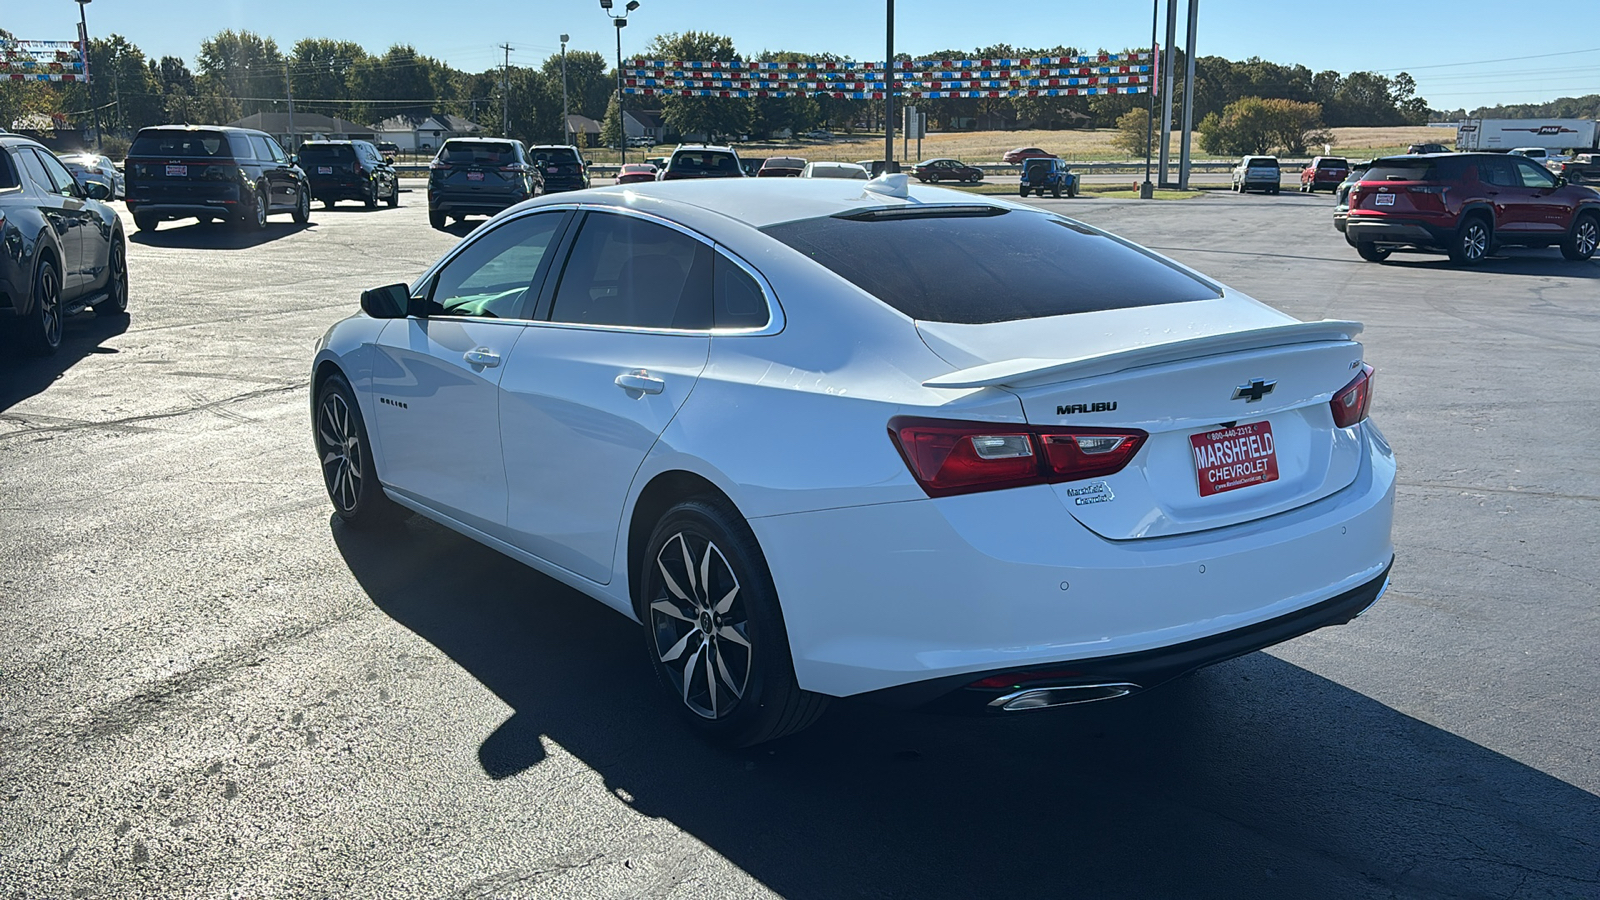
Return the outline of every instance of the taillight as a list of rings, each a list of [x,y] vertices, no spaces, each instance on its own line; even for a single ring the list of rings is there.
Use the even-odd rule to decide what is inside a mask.
[[[351,170],[352,174],[361,175],[361,163],[358,161],[351,163]]]
[[[936,497],[1036,484],[1047,484],[1107,476],[1123,469],[1135,456],[1148,435],[1137,429],[1073,428],[1046,428],[998,423],[895,417],[889,423],[890,435],[915,478],[929,496]]]
[[[1336,427],[1344,428],[1353,426],[1368,417],[1372,398],[1374,369],[1363,362],[1360,374],[1350,383],[1333,397],[1330,403],[1333,419]]]

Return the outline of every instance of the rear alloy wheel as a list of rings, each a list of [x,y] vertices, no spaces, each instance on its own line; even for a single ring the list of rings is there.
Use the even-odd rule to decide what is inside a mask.
[[[385,496],[377,480],[366,429],[352,390],[343,376],[335,374],[324,380],[319,388],[314,425],[314,437],[328,495],[338,515],[353,526],[366,527],[391,523],[404,516],[404,510]]]
[[[1449,250],[1449,258],[1455,263],[1465,265],[1475,265],[1482,262],[1489,253],[1491,238],[1490,228],[1482,216],[1472,216],[1460,227]]]
[[[310,214],[310,194],[306,191],[302,190],[298,192],[296,205],[292,213],[292,218],[295,223],[301,225],[309,224]]]
[[[49,355],[56,352],[61,343],[63,327],[63,314],[60,295],[61,285],[59,273],[53,262],[42,258],[36,270],[34,282],[34,306],[26,334],[26,340],[30,349],[38,355]]]
[[[376,209],[378,202],[378,188],[375,180],[368,179],[366,193],[363,201],[367,209]]]
[[[940,179],[938,173],[930,173],[927,178],[927,181],[931,183],[937,184]]]
[[[267,201],[264,193],[260,190],[250,191],[250,197],[246,202],[247,206],[240,214],[238,224],[241,229],[249,231],[259,231],[265,229],[267,222]]]
[[[645,624],[647,650],[658,678],[692,727],[716,742],[741,747],[772,740],[811,725],[827,705],[827,698],[798,688],[778,603],[765,562],[747,524],[724,499],[708,497],[683,501],[669,510],[655,527],[642,562],[640,615]]]
[[[1374,242],[1366,241],[1356,245],[1357,250],[1362,259],[1372,262],[1382,262],[1390,256],[1392,250],[1388,248],[1380,248]]]
[[[1592,258],[1600,245],[1600,218],[1591,212],[1580,216],[1567,236],[1561,243],[1561,250],[1565,259],[1573,261],[1586,261]]]
[[[97,316],[110,317],[125,315],[127,310],[129,289],[128,284],[125,242],[121,233],[117,232],[113,236],[109,262],[109,274],[106,299],[94,305],[93,309]]]

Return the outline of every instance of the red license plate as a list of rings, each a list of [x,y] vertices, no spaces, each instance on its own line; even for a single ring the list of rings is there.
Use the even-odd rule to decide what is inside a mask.
[[[480,181],[484,180],[484,173],[480,172],[467,172],[467,179],[470,181]]]
[[[166,168],[166,177],[187,177],[187,165],[168,165]]]
[[[1196,467],[1199,493],[1202,497],[1278,480],[1279,474],[1274,442],[1270,422],[1262,421],[1208,432],[1190,435]]]

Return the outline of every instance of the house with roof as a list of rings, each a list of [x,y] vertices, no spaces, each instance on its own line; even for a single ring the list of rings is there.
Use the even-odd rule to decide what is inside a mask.
[[[486,136],[484,127],[462,117],[451,114],[436,114],[427,116],[395,116],[387,118],[371,127],[377,136],[376,140],[393,142],[402,152],[430,152],[435,150],[447,140],[454,137],[473,137]]]
[[[281,145],[291,150],[307,140],[375,140],[373,129],[347,120],[309,112],[261,112],[227,124],[233,127],[249,128],[265,132],[275,137]]]
[[[678,138],[675,130],[670,128],[665,121],[662,110],[624,110],[623,115],[624,132],[627,138],[648,137],[656,144],[668,143]]]
[[[567,133],[575,146],[588,148],[600,146],[602,126],[600,122],[588,117],[577,114],[570,114],[566,116],[567,126]]]

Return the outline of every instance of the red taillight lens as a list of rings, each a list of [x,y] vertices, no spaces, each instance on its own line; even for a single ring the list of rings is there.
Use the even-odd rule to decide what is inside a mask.
[[[1371,366],[1363,363],[1361,372],[1352,382],[1334,396],[1330,404],[1335,425],[1341,428],[1350,427],[1364,420],[1369,414],[1372,397],[1374,370]]]
[[[351,164],[351,169],[352,174],[361,174],[361,163],[358,161]]]
[[[915,478],[929,496],[937,497],[1035,484],[1044,484],[1107,476],[1121,470],[1134,458],[1148,434],[1134,429],[1075,428],[1069,429],[905,417],[896,417],[889,422],[890,434]]]

